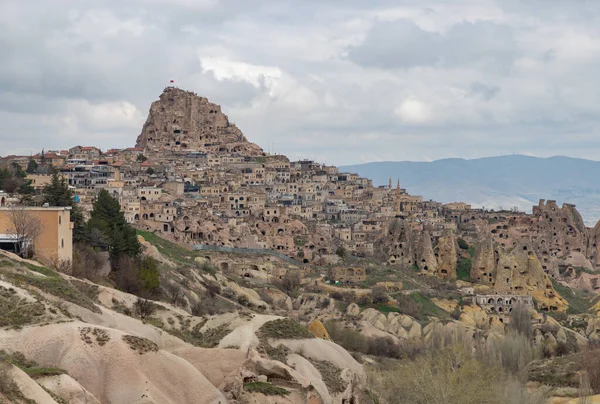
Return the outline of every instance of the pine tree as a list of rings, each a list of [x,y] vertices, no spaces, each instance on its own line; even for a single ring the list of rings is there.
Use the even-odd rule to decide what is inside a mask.
[[[73,242],[83,242],[88,239],[87,230],[85,226],[85,221],[82,210],[75,204],[73,192],[68,185],[66,179],[60,177],[57,171],[53,173],[51,183],[46,186],[43,191],[43,203],[47,203],[51,206],[67,207],[71,207],[70,218],[74,224],[73,233]]]
[[[28,174],[32,174],[35,173],[38,168],[38,165],[36,161],[32,159],[30,159],[27,166],[26,171]]]
[[[103,234],[113,262],[121,256],[137,257],[141,251],[141,247],[138,241],[135,229],[127,223],[121,210],[119,202],[111,196],[106,190],[102,190],[99,194],[97,199],[94,203],[90,219],[88,222],[88,229],[91,231],[96,230]]]
[[[68,207],[74,205],[73,194],[72,190],[68,186],[67,181],[63,178],[59,177],[58,171],[52,175],[51,183],[44,187],[43,194],[44,194],[43,203],[47,203],[51,206]]]

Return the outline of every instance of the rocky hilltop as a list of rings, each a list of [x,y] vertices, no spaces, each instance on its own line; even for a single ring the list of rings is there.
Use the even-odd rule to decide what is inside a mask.
[[[136,142],[136,147],[143,148],[145,152],[150,155],[167,151],[226,153],[237,153],[249,156],[263,156],[263,150],[257,145],[248,141],[237,126],[231,123],[226,115],[221,111],[221,107],[194,93],[173,87],[166,87],[158,100],[152,103],[148,117]]]

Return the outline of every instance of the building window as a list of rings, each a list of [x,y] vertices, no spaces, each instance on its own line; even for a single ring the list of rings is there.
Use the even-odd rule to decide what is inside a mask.
[[[62,218],[63,217],[59,216],[58,221],[59,221],[59,225],[63,224],[62,223]]]
[[[61,239],[61,248],[64,248],[64,239]]]

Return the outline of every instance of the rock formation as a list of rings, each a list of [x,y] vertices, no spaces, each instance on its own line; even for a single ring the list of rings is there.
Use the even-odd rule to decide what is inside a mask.
[[[437,253],[438,266],[436,275],[443,279],[456,279],[457,255],[456,247],[457,243],[455,234],[448,230],[438,241],[436,248],[437,250],[436,255]]]
[[[428,231],[423,231],[419,252],[419,267],[422,272],[427,273],[432,275],[437,273],[438,265],[432,245],[431,237]]]
[[[263,151],[258,145],[248,142],[240,130],[230,122],[219,106],[191,92],[168,86],[161,95],[159,100],[152,103],[148,117],[136,142],[136,147],[143,148],[145,153],[150,155],[165,152],[185,152],[238,153],[247,156],[263,156]]]

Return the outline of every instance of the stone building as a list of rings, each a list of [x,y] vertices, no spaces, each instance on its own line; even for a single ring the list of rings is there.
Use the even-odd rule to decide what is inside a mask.
[[[341,283],[359,283],[364,281],[367,279],[366,272],[365,268],[339,267],[337,268],[332,268],[330,274],[331,280],[337,281]]]
[[[528,307],[533,307],[533,301],[531,296],[525,295],[476,295],[473,299],[476,304],[486,311],[492,313],[497,313],[499,314],[512,312],[514,306],[518,304],[522,304]]]
[[[63,262],[72,261],[72,245],[73,225],[70,221],[70,207],[34,207],[0,208],[0,248],[11,250],[14,248],[15,232],[11,218],[12,212],[15,208],[20,210],[41,222],[41,231],[37,237],[33,240],[32,245],[35,256],[41,261],[47,264],[56,264]]]

